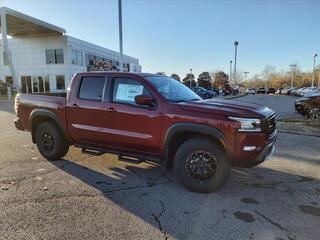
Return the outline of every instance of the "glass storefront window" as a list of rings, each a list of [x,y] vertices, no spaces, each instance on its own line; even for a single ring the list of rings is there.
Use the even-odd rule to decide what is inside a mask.
[[[57,75],[56,78],[56,89],[59,90],[64,90],[65,88],[65,79],[64,75]]]
[[[59,64],[63,64],[64,62],[64,60],[63,49],[55,49],[56,63]]]
[[[32,85],[33,89],[32,92],[34,93],[38,93],[39,91],[38,77],[33,77],[32,80]]]
[[[46,49],[46,63],[49,64],[63,64],[64,62],[64,60],[63,49]]]
[[[28,93],[32,92],[31,76],[22,76],[21,79],[21,87],[22,93]]]
[[[83,56],[82,52],[74,50],[72,50],[71,55],[71,60],[72,64],[77,65],[78,65],[82,66],[83,64]]]

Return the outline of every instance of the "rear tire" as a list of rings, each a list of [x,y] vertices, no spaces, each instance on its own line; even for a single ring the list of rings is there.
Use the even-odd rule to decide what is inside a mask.
[[[308,107],[307,112],[307,116],[312,119],[314,120],[318,120],[319,122],[320,118],[320,107],[313,106],[315,107]]]
[[[224,150],[217,144],[205,138],[193,138],[184,142],[179,148],[175,156],[174,167],[175,174],[179,181],[187,188],[192,191],[206,193],[216,191],[226,183],[231,170],[231,164],[227,159]]]
[[[50,161],[55,160],[57,160],[65,156],[69,149],[69,146],[66,141],[63,135],[59,129],[54,123],[50,122],[44,122],[37,127],[36,132],[36,143],[39,151],[43,157]]]

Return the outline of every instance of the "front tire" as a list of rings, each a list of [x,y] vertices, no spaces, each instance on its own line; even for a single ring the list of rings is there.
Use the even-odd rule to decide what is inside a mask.
[[[192,191],[206,193],[216,191],[225,184],[229,176],[231,169],[231,164],[227,159],[224,150],[217,144],[205,138],[193,138],[184,142],[179,148],[175,156],[174,165],[175,174],[180,182],[187,188]]]
[[[56,125],[54,123],[50,122],[44,122],[37,127],[36,132],[36,143],[39,151],[43,157],[50,161],[55,160],[57,160],[65,156],[69,149],[69,145],[67,143],[63,135]]]

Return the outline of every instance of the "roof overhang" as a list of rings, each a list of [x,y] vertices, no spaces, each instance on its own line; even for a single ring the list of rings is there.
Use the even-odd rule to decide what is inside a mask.
[[[16,11],[5,7],[0,7],[0,13],[5,14],[6,16],[7,34],[11,36],[36,36],[57,35],[63,35],[66,31],[66,30],[48,23],[32,17]],[[2,29],[1,19],[0,25]]]

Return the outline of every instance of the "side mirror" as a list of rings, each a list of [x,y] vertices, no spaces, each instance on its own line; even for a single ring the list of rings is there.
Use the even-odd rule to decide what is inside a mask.
[[[153,101],[153,98],[149,96],[143,95],[138,95],[136,96],[135,97],[135,103],[138,105],[148,105],[148,106],[152,105]]]

